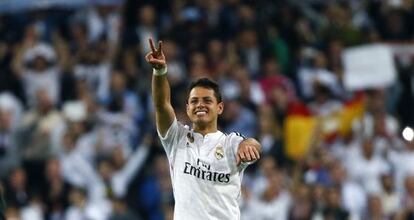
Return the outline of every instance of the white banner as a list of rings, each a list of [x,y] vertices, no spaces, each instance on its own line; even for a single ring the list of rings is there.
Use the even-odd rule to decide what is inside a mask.
[[[344,66],[344,85],[347,90],[356,90],[372,88],[384,88],[394,83],[396,79],[396,71],[392,49],[389,46],[380,44],[375,44],[373,45],[359,46],[345,49],[342,55],[342,58]]]

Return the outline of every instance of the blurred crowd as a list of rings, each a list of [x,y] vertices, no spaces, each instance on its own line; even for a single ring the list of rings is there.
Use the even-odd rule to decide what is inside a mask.
[[[385,42],[412,42],[414,38],[414,2],[410,0],[305,0],[162,0],[156,1],[111,1],[80,8],[47,8],[0,14],[0,188],[6,201],[0,201],[0,207],[8,219],[35,220],[73,220],[88,219],[133,220],[146,219],[151,220],[172,219],[174,201],[167,160],[156,136],[150,90],[151,70],[143,58],[149,50],[148,39],[163,40],[173,104],[179,121],[189,124],[185,111],[188,84],[192,80],[205,75],[219,82],[225,102],[225,110],[219,121],[220,129],[226,132],[236,131],[259,140],[263,148],[262,159],[247,169],[243,181],[241,205],[241,219],[267,220],[334,219],[414,219],[414,140],[402,138],[401,132],[407,126],[414,126],[414,57],[396,58],[397,80],[388,88],[371,88],[359,91],[348,91],[343,84],[344,68],[341,57],[343,50],[351,46]],[[350,131],[327,136],[319,129],[296,131],[299,139],[304,134],[312,137],[303,154],[293,157],[286,153],[292,151],[286,143],[286,121],[292,111],[306,111],[306,116],[316,118],[317,123],[344,109],[348,103],[359,99],[364,111],[353,119]],[[407,136],[414,135],[408,128]]]

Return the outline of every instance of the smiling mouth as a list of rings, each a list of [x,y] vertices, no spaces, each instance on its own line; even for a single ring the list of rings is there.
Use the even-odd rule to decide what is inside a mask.
[[[207,111],[203,110],[199,110],[194,113],[198,116],[202,116],[207,114]]]

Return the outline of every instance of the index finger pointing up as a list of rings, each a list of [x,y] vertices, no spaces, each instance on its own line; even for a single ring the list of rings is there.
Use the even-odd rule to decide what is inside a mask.
[[[150,47],[152,51],[152,53],[156,53],[156,51],[152,38],[149,38],[149,41]]]

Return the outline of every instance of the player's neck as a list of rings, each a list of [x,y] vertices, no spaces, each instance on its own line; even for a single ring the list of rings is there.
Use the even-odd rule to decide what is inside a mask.
[[[204,136],[209,133],[213,133],[217,132],[217,123],[211,123],[206,125],[202,125],[196,124],[193,123],[193,131],[202,134]]]

